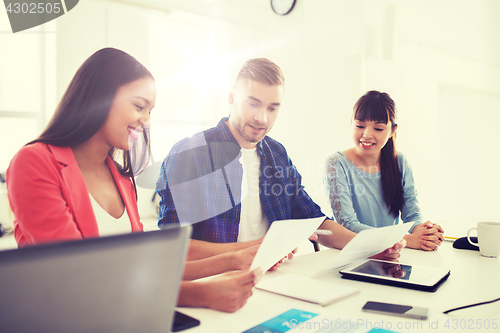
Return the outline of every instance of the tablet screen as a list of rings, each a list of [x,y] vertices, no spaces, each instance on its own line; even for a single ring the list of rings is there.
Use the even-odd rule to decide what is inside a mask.
[[[382,278],[382,279],[395,280],[407,283],[430,286],[433,285],[442,279],[449,271],[445,269],[425,266],[417,266],[398,263],[374,260],[368,260],[360,264],[352,266],[342,271],[346,273],[350,273],[367,276]]]
[[[405,280],[409,280],[412,272],[412,266],[401,264],[384,262],[374,261],[368,261],[355,268],[350,272],[356,272],[368,274],[377,276],[381,276],[400,279]]]

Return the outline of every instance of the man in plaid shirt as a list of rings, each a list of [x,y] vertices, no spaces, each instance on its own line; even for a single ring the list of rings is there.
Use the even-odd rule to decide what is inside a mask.
[[[188,259],[193,260],[254,247],[254,251],[247,251],[247,255],[239,258],[238,267],[244,268],[249,266],[257,248],[271,223],[277,220],[311,218],[325,216],[325,220],[319,228],[331,230],[333,234],[319,236],[318,242],[326,246],[341,249],[354,237],[354,233],[326,217],[305,191],[301,183],[301,176],[288,156],[284,146],[267,135],[275,123],[284,94],[284,78],[281,70],[275,63],[263,58],[249,59],[241,69],[229,93],[230,116],[221,120],[217,126],[180,141],[173,148],[163,163],[156,191],[161,196],[158,226],[162,228],[172,225],[193,224],[193,232]],[[402,244],[398,244],[384,252],[384,258],[397,258]]]

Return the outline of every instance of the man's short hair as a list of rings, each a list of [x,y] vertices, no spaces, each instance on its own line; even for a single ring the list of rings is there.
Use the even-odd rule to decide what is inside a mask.
[[[265,58],[253,58],[255,59],[250,59],[245,62],[239,72],[236,79],[236,83],[245,78],[250,80],[259,82],[274,86],[284,85],[284,77],[281,68],[271,61]]]

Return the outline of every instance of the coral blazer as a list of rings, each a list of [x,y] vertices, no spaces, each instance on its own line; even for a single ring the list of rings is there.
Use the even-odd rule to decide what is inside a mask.
[[[99,236],[98,227],[85,181],[70,147],[59,147],[41,143],[36,143],[23,147],[13,158],[7,171],[7,188],[10,205],[15,217],[14,226],[14,235],[19,246],[29,245],[46,242],[87,238]],[[132,232],[143,230],[138,211],[134,187],[130,179],[121,175],[108,155],[106,162],[119,191],[130,219]]]

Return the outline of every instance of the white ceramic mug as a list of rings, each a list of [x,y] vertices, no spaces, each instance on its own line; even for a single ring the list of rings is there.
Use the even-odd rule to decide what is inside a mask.
[[[500,253],[500,223],[496,222],[478,222],[477,228],[472,228],[468,230],[467,237],[468,240],[471,244],[479,247],[480,253],[482,256],[489,257],[497,257]],[[472,242],[470,238],[470,234],[472,230],[477,230],[478,243]]]

